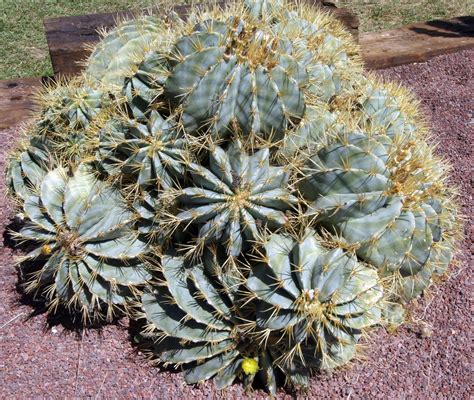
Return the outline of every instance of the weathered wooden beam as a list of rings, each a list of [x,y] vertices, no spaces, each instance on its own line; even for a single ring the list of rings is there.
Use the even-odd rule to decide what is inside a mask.
[[[40,77],[36,77],[32,78],[24,78],[5,80],[0,80],[0,129],[6,129],[27,119],[36,107],[33,97],[33,93],[41,87],[44,81],[44,79]]]
[[[417,62],[424,62],[435,56],[454,52],[474,47],[474,17],[466,16],[447,20],[437,20],[424,23],[417,23],[390,30],[377,32],[361,33],[359,42],[361,46],[363,58],[368,69],[382,69]]]
[[[45,19],[44,24],[53,70],[55,75],[71,75],[79,73],[82,69],[81,62],[85,60],[89,54],[87,48],[99,41],[99,36],[97,32],[99,28],[112,28],[118,19],[133,17],[133,12],[129,11],[122,12],[107,13]],[[307,0],[308,3],[320,6],[340,19],[351,32],[357,37],[358,27],[358,18],[347,10],[336,8],[333,3],[320,0]],[[174,9],[177,13],[184,17],[189,13],[190,6],[175,6]],[[152,13],[158,10],[153,8],[146,13]],[[224,5],[224,3],[216,3],[220,5]]]

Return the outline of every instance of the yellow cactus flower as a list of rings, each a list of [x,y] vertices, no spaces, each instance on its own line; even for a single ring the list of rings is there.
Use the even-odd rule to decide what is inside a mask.
[[[45,244],[46,245],[43,245],[41,249],[41,253],[44,255],[50,255],[52,251],[51,247],[49,245]]]
[[[242,369],[246,375],[255,375],[257,372],[259,368],[258,363],[255,359],[251,358],[245,358],[242,363]]]

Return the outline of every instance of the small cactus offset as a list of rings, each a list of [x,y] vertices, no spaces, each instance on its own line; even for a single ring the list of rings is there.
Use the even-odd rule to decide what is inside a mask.
[[[80,86],[79,82],[72,81],[63,85],[58,85],[49,89],[40,100],[42,104],[42,120],[40,124],[46,132],[49,128],[52,130],[59,130],[59,128],[70,127],[74,129],[86,128],[94,117],[100,112],[103,104],[103,92],[86,86]]]
[[[361,346],[366,345],[375,326],[383,325],[392,330],[406,319],[405,307],[448,270],[459,236],[459,219],[452,189],[447,183],[449,168],[434,152],[425,123],[411,95],[395,85],[383,83],[363,71],[358,48],[340,24],[319,10],[278,0],[248,0],[244,3],[193,11],[184,21],[171,11],[165,16],[145,16],[120,23],[94,48],[81,76],[48,87],[39,95],[41,111],[27,128],[24,142],[11,154],[6,173],[10,195],[14,199],[23,225],[12,234],[28,251],[18,261],[26,289],[45,300],[51,313],[60,307],[82,316],[84,322],[124,314],[137,321],[136,343],[155,363],[182,368],[186,382],[191,384],[213,379],[219,390],[240,381],[249,389],[256,383],[274,395],[279,385],[305,389],[317,371],[331,371],[357,358]]]

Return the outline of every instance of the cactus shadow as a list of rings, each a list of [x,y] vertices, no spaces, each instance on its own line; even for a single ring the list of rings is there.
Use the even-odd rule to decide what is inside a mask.
[[[13,218],[8,225],[5,226],[3,232],[2,236],[3,238],[3,246],[10,249],[15,250],[23,250],[16,240],[15,240],[13,236],[13,232],[18,232],[21,227],[21,223],[15,218]]]
[[[163,364],[156,361],[156,359],[152,359],[151,355],[151,351],[149,346],[143,344],[143,343],[136,340],[137,336],[143,332],[145,328],[145,324],[144,321],[131,318],[130,317],[128,327],[128,339],[131,344],[132,348],[132,352],[140,361],[146,365],[151,368],[156,368],[158,373],[165,372],[174,374],[178,374],[182,372],[181,368],[176,368],[171,365],[166,366]]]
[[[117,315],[112,321],[96,320],[92,320],[88,322],[84,322],[80,314],[72,312],[65,307],[59,306],[52,313],[48,306],[48,301],[40,295],[35,293],[30,293],[25,290],[25,273],[18,267],[17,272],[18,278],[15,286],[16,292],[20,295],[16,303],[20,306],[27,306],[31,311],[26,315],[25,322],[40,317],[44,317],[43,330],[48,331],[55,327],[60,326],[66,331],[80,337],[85,329],[90,330],[96,330],[100,332],[104,326],[111,325],[118,325],[122,316]],[[37,270],[41,267],[41,263],[32,264],[28,266],[29,270]]]

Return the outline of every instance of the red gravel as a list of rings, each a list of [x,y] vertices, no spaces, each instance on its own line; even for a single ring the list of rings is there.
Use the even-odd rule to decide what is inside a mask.
[[[135,354],[130,342],[126,319],[100,330],[88,330],[81,334],[57,325],[51,328],[44,314],[28,318],[33,311],[32,307],[21,303],[20,296],[16,290],[17,274],[14,267],[12,250],[0,243],[0,381],[2,388],[0,398],[62,398],[69,397],[108,398],[164,398],[169,399],[196,398],[242,398],[244,394],[241,385],[234,385],[224,393],[214,392],[212,383],[196,386],[186,386],[180,374],[165,372],[146,366],[141,358]],[[450,278],[419,301],[414,311],[416,317],[426,322],[431,327],[432,335],[426,338],[431,329],[422,329],[423,324],[412,324],[391,335],[380,329],[375,333],[364,362],[356,362],[351,369],[339,371],[331,376],[316,376],[306,396],[321,399],[343,398],[418,399],[467,399],[474,396],[472,368],[471,315],[472,301],[468,298],[473,288],[471,242],[467,240],[461,244],[462,253],[458,256],[459,264]],[[450,160],[454,167],[452,180],[460,189],[460,202],[467,217],[472,216],[470,171],[473,160],[470,146],[474,139],[473,67],[474,51],[470,50],[437,58],[427,63],[399,67],[380,72],[383,77],[396,80],[412,88],[419,97],[433,127],[433,132],[439,143],[439,152]],[[4,168],[6,150],[16,139],[15,129],[0,132],[0,171]],[[0,212],[0,226],[5,227],[13,214],[5,203]],[[280,391],[278,398],[294,398],[291,394]],[[266,397],[262,392],[255,392],[252,397]],[[0,180],[0,191],[4,189],[4,181]]]

